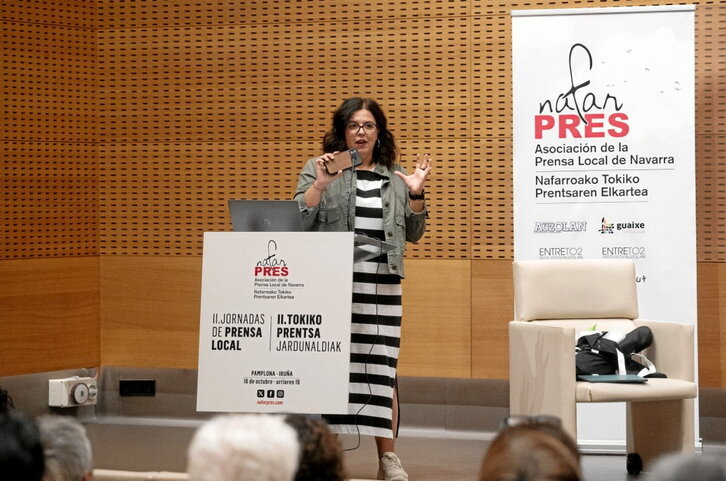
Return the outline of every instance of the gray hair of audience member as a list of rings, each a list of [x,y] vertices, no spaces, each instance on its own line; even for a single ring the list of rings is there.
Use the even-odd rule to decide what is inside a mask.
[[[92,449],[84,427],[75,417],[56,415],[44,415],[37,418],[37,423],[40,433],[45,456],[45,481],[87,481],[92,479]]]
[[[682,454],[672,454],[662,456],[655,460],[648,474],[647,479],[651,481],[726,481],[726,457],[713,454],[692,455]]]
[[[206,422],[196,432],[189,447],[188,454],[188,472],[191,481],[292,481],[297,470],[300,448],[295,429],[285,423],[283,416],[261,414],[233,414],[216,417]]]

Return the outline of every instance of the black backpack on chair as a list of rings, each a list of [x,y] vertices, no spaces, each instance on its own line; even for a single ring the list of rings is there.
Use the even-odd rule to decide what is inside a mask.
[[[607,374],[634,374],[644,377],[667,377],[661,373],[657,373],[654,365],[641,352],[653,343],[653,335],[651,329],[646,326],[641,326],[625,334],[619,331],[583,331],[578,335],[575,360],[576,364],[576,375]]]

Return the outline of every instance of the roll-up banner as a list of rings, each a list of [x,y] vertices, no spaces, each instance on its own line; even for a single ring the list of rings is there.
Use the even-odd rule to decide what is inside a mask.
[[[636,261],[640,317],[692,324],[696,323],[696,293],[694,27],[694,6],[670,6],[512,11],[514,175],[514,234],[516,259],[539,259],[628,258]],[[578,405],[578,434],[582,445],[619,446],[625,438],[624,405]]]

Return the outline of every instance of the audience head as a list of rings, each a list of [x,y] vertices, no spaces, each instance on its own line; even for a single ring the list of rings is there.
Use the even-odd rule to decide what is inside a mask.
[[[14,403],[12,398],[8,392],[0,387],[0,413],[3,413],[14,410]]]
[[[12,481],[42,481],[44,469],[44,457],[39,432],[34,422],[19,412],[0,413],[0,471],[3,480]]]
[[[324,420],[302,415],[288,415],[284,420],[297,431],[300,448],[300,461],[294,481],[344,481],[347,477],[344,470],[342,452],[337,437],[333,434],[328,425]]]
[[[188,457],[189,461],[188,470],[191,481],[292,481],[298,465],[299,447],[295,430],[285,422],[282,416],[259,414],[236,414],[219,416],[208,421],[195,433],[189,448]]]
[[[484,458],[478,481],[582,481],[579,455],[575,441],[561,428],[559,419],[547,416],[528,417],[524,416],[512,416],[505,420],[505,427],[492,442]]]
[[[92,479],[92,454],[90,442],[86,434],[85,429],[77,419],[69,416],[51,415],[45,415],[36,419],[45,455],[45,472],[44,481],[88,481]]]
[[[654,462],[647,479],[653,481],[726,481],[726,457],[710,454],[697,455],[671,454],[659,458]]]

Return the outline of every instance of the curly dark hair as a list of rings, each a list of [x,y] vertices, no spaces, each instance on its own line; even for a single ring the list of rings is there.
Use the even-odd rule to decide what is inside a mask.
[[[324,420],[296,414],[286,416],[285,421],[297,431],[300,447],[300,461],[294,481],[343,481],[348,478],[343,465],[342,453],[336,436],[332,433]]]
[[[323,152],[343,151],[347,148],[345,136],[346,125],[355,112],[362,110],[368,110],[374,116],[378,130],[378,139],[380,143],[374,147],[372,161],[390,168],[395,164],[399,152],[393,134],[387,129],[387,119],[380,105],[374,100],[369,98],[353,97],[343,101],[333,115],[333,123],[331,129],[323,136]]]
[[[8,392],[4,389],[0,388],[0,413],[2,413],[14,410],[15,406],[14,405],[13,399]]]
[[[42,481],[45,467],[45,459],[39,431],[33,420],[25,415],[17,411],[0,412],[0,473],[2,473],[2,479],[6,479],[30,481]]]

